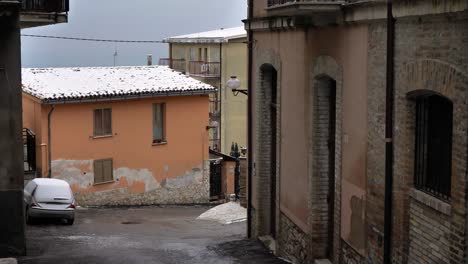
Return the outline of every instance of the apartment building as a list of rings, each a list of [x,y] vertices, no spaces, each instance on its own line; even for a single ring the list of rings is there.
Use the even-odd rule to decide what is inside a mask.
[[[229,154],[232,143],[236,143],[240,146],[246,146],[247,120],[247,96],[240,94],[235,94],[230,90],[226,88],[226,83],[232,76],[236,76],[241,82],[241,87],[247,88],[247,55],[246,32],[243,27],[236,27],[171,37],[164,40],[169,44],[169,58],[160,59],[160,64],[165,65],[218,88],[218,93],[211,96],[210,116],[212,128],[210,132],[210,148],[221,152],[225,154]]]

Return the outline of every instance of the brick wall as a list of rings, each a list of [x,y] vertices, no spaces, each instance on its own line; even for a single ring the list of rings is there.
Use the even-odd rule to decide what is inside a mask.
[[[327,78],[322,78],[315,81],[314,94],[314,146],[313,150],[314,152],[313,175],[311,184],[312,186],[311,197],[311,218],[312,238],[312,246],[314,249],[314,256],[324,259],[327,255],[329,236],[329,228],[334,228],[329,225],[329,209],[328,198],[334,197],[329,192],[329,170],[329,150],[328,146],[330,125],[330,97],[331,89],[335,89],[331,79]]]
[[[255,140],[256,144],[255,151],[256,155],[255,164],[255,183],[258,200],[258,207],[256,211],[256,225],[257,236],[268,235],[274,229],[278,228],[271,226],[272,205],[271,204],[272,194],[274,199],[278,200],[279,188],[276,188],[276,194],[271,193],[272,176],[277,178],[278,173],[272,175],[272,165],[271,148],[276,146],[271,146],[272,134],[278,132],[280,128],[279,123],[277,126],[277,131],[272,131],[272,122],[278,122],[278,120],[271,120],[272,85],[273,75],[277,71],[270,65],[262,65],[259,70],[260,74],[258,80],[256,92],[256,100],[255,104],[256,118],[262,122],[256,122],[255,129]],[[276,158],[276,172],[279,168],[279,162]],[[276,180],[277,186],[280,180]],[[274,208],[276,215],[278,210]],[[278,202],[276,204],[278,208]]]
[[[248,162],[246,158],[241,156],[240,161],[240,167],[239,186],[239,197],[241,206],[246,207],[247,207],[247,191],[248,185],[247,187],[248,167]]]
[[[319,56],[313,60],[310,75],[309,75],[311,85],[315,85],[320,78],[326,76],[332,79],[336,82],[336,87],[335,136],[335,165],[334,170],[335,184],[334,188],[333,237],[333,247],[331,251],[332,259],[333,263],[340,263],[341,239],[341,175],[342,153],[342,106],[343,102],[342,98],[343,90],[343,70],[341,65],[333,58],[329,56]],[[314,250],[317,245],[313,245],[311,248],[313,258],[323,258],[322,252]],[[312,228],[312,232],[311,236],[316,237],[320,237],[320,233],[324,234],[322,229],[316,229]],[[311,157],[315,156],[315,137],[310,145],[309,153],[313,153]],[[312,195],[315,192],[313,182],[315,181],[313,172],[310,179],[311,186],[310,191]],[[316,164],[323,166],[323,152],[315,159],[318,161],[322,160],[321,164]],[[314,202],[314,198],[311,194],[309,203],[312,207]],[[310,221],[314,221],[314,216],[311,209]],[[315,125],[312,123],[311,131],[315,131]],[[324,99],[322,93],[322,100],[320,105],[324,104]],[[311,243],[315,244],[315,239],[312,239]],[[315,99],[312,99],[312,104],[314,104]],[[321,143],[317,142],[317,144],[323,144],[323,142]],[[318,231],[318,235],[314,234]],[[329,169],[327,164],[327,170]]]
[[[468,42],[467,15],[454,15],[399,18],[396,23],[396,40],[395,111],[394,138],[395,149],[393,205],[393,218],[392,249],[393,263],[462,263],[465,256],[466,195],[467,123],[468,51],[465,47]],[[452,199],[447,206],[452,209],[448,215],[439,209],[444,207],[442,201],[435,199],[426,203],[413,189],[414,162],[415,104],[407,98],[408,92],[422,89],[434,91],[451,99],[454,104],[454,116],[452,162]],[[368,120],[369,128],[367,198],[368,248],[367,263],[382,263],[382,239],[384,207],[384,172],[385,76],[386,24],[379,21],[370,24],[369,33],[369,70],[368,74],[369,92],[369,113]]]
[[[450,222],[450,206],[427,194],[413,190],[410,205],[410,212],[409,233],[410,245],[408,259],[410,263],[450,263]]]
[[[383,263],[383,238],[384,216],[384,199],[385,153],[385,79],[386,63],[385,59],[386,53],[386,23],[370,23],[369,28],[368,72],[368,132],[367,171],[366,218],[368,239],[367,240],[367,257],[370,263]]]

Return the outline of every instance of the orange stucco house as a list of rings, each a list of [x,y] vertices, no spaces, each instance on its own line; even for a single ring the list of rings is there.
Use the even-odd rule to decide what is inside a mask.
[[[69,182],[79,203],[83,205],[185,204],[209,202],[209,157],[208,150],[209,94],[217,91],[213,87],[174,71],[164,66],[136,67],[66,68],[23,69],[23,127],[35,134],[36,173],[38,177],[50,177],[63,179]]]

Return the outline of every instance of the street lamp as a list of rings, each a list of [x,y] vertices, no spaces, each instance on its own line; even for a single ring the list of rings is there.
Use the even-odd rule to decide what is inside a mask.
[[[236,96],[240,93],[247,95],[248,95],[248,90],[246,89],[239,89],[241,85],[241,81],[235,76],[231,76],[231,78],[227,81],[226,86],[230,89],[231,89],[234,95],[235,96]]]

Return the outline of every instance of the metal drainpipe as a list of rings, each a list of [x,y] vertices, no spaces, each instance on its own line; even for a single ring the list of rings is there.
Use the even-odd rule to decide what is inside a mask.
[[[251,28],[251,21],[253,18],[253,0],[249,0],[248,7],[248,67],[248,144],[248,151],[247,156],[248,160],[247,197],[247,234],[248,238],[252,238],[252,184],[253,156],[252,123],[252,114],[253,106],[252,108],[253,86],[252,74],[253,66],[253,32]]]
[[[52,165],[51,156],[51,120],[51,116],[55,108],[55,106],[53,105],[51,105],[51,109],[48,114],[48,161],[49,165],[48,172],[48,178],[51,178],[52,176],[51,163]]]
[[[393,141],[393,123],[394,115],[393,117],[394,101],[394,66],[395,22],[392,10],[392,0],[387,0],[387,61],[386,84],[386,113],[385,136],[386,140],[385,147],[385,201],[384,224],[384,264],[391,264],[392,230],[392,204],[393,194],[392,196],[393,188],[393,154],[394,150]]]
[[[224,73],[223,72],[223,58],[222,54],[223,50],[222,47],[223,47],[221,42],[220,44],[219,51],[220,69],[220,73],[219,94],[219,99],[218,97],[219,103],[219,108],[220,116],[218,126],[218,132],[219,148],[219,152],[222,152],[222,145],[223,135],[222,131],[223,107],[222,105],[223,101],[223,81],[222,83]],[[225,89],[224,91],[225,92],[227,98],[227,91]],[[224,87],[224,89],[228,88]],[[227,99],[226,97],[226,101],[228,101]],[[218,102],[215,103],[218,104]],[[225,137],[225,132],[224,135]]]

